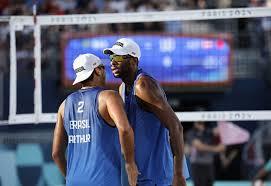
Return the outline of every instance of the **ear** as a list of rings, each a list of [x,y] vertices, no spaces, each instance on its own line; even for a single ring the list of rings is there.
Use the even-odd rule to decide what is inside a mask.
[[[138,58],[134,58],[136,66],[137,65],[138,67],[139,60],[138,62]]]
[[[100,68],[96,68],[95,67],[94,72],[97,76],[101,76],[102,74],[102,70]]]
[[[132,62],[133,66],[137,67],[138,65],[138,58],[132,58]]]

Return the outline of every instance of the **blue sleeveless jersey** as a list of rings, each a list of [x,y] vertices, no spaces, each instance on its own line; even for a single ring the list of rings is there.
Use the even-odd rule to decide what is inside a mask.
[[[68,136],[67,159],[67,165],[66,186],[106,186],[110,185],[115,186],[120,186],[121,155],[117,129],[106,123],[100,115],[98,109],[98,95],[103,89],[97,87],[78,91],[68,96],[65,103],[64,120],[64,125]]]
[[[167,129],[154,114],[143,110],[138,104],[136,99],[134,85],[130,91],[129,95],[125,94],[125,83],[121,93],[123,98],[125,102],[125,108],[127,112],[128,116],[130,122],[134,131],[135,139],[135,156],[139,171],[141,173],[138,178],[138,183],[166,184],[169,185],[172,183],[174,170],[173,157],[170,144],[169,133]],[[189,178],[189,173],[187,167],[185,157],[184,159],[184,167],[183,169],[185,178]],[[139,77],[143,75],[148,76],[153,79],[152,77],[145,73],[141,70],[139,70],[134,84],[135,85]],[[126,186],[127,183],[122,185]]]

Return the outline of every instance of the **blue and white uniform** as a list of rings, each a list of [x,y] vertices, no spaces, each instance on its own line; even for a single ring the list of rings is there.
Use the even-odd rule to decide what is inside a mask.
[[[94,88],[82,89],[68,96],[65,103],[64,120],[64,125],[68,136],[67,159],[67,166],[66,185],[69,186],[120,186],[121,184],[121,154],[117,128],[111,126],[103,120],[98,110],[98,95],[104,89],[96,87]]]
[[[168,130],[153,113],[143,110],[137,102],[135,94],[135,86],[140,76],[148,76],[153,79],[152,77],[141,70],[138,70],[136,79],[128,95],[125,92],[125,84],[123,84],[121,95],[125,103],[125,108],[130,122],[134,131],[135,139],[135,155],[136,163],[138,167],[140,174],[138,178],[138,184],[146,186],[163,185],[167,185],[167,186],[172,184],[174,168],[173,157],[169,140],[169,132]],[[184,158],[184,163],[183,172],[185,177],[188,178],[189,174],[187,167],[186,161]],[[122,180],[122,186],[126,186],[128,181]]]

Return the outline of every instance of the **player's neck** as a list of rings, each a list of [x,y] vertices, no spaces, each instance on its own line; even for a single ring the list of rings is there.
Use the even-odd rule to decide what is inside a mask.
[[[95,86],[82,86],[81,89],[87,89],[97,87]]]
[[[122,80],[125,84],[125,85],[129,87],[133,86],[134,82],[136,78],[137,70],[139,69],[135,68],[137,69],[132,70],[128,75],[122,78]]]
[[[102,87],[105,85],[101,82],[90,82],[83,84],[81,89],[85,89],[97,87]]]

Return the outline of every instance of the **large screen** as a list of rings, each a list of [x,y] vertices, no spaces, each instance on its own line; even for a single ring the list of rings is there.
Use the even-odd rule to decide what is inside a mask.
[[[78,36],[71,35],[65,38],[65,42],[62,46],[63,56],[63,77],[65,84],[69,84],[75,79],[75,74],[72,67],[73,61],[79,54],[88,53],[92,53],[100,57],[106,66],[107,83],[114,84],[120,82],[118,79],[114,78],[110,70],[110,64],[109,57],[103,54],[102,52],[104,48],[111,47],[120,37],[127,37],[132,39],[140,45],[142,55],[138,66],[151,75],[164,85],[174,86],[183,85],[191,85],[195,86],[210,85],[221,85],[229,83],[231,79],[231,48],[229,42],[226,38],[206,36],[184,36],[174,35],[152,34],[136,34],[138,35],[118,36],[112,35],[86,36],[88,35],[78,37]]]

